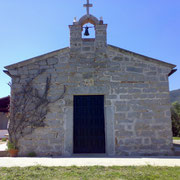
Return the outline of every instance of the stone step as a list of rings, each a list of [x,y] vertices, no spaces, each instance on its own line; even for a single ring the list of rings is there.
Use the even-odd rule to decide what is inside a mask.
[[[0,157],[8,157],[9,155],[8,151],[0,151]]]

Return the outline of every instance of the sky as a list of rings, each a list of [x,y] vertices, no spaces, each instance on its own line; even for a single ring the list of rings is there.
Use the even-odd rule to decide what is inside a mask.
[[[69,29],[68,25],[72,24],[74,17],[80,18],[86,14],[86,10],[83,6],[87,0],[6,0],[0,0],[0,98],[5,96],[10,95],[10,88],[8,84],[11,80],[3,71],[5,66],[12,64],[40,55],[69,46]],[[178,69],[180,66],[180,0],[90,0],[90,3],[93,3],[93,8],[90,9],[90,13],[98,18],[103,17],[104,23],[108,23],[108,44],[109,44],[141,54],[177,65]],[[180,89],[180,71],[178,71],[170,77],[170,90]]]

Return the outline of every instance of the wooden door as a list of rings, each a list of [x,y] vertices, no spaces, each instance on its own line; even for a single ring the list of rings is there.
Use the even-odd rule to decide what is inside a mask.
[[[102,95],[87,95],[85,96],[74,96],[74,133],[73,131],[74,137],[74,153],[105,153],[105,133],[104,112],[104,96]]]

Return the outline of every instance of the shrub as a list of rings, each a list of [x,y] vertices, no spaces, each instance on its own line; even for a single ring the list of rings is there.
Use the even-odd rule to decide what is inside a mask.
[[[0,139],[4,142],[8,139],[5,138]]]
[[[28,157],[36,157],[37,156],[35,152],[30,152],[28,155]]]
[[[178,102],[174,102],[172,105],[171,110],[172,127],[173,135],[175,137],[180,137],[180,104]]]
[[[8,150],[15,149],[16,149],[15,145],[13,144],[15,143],[13,143],[9,141],[8,140],[7,146]]]

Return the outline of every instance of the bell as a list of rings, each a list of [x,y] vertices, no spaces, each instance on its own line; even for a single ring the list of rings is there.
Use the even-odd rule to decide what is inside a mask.
[[[85,31],[84,36],[89,36],[90,35],[88,30],[89,28],[90,27],[85,27]]]

